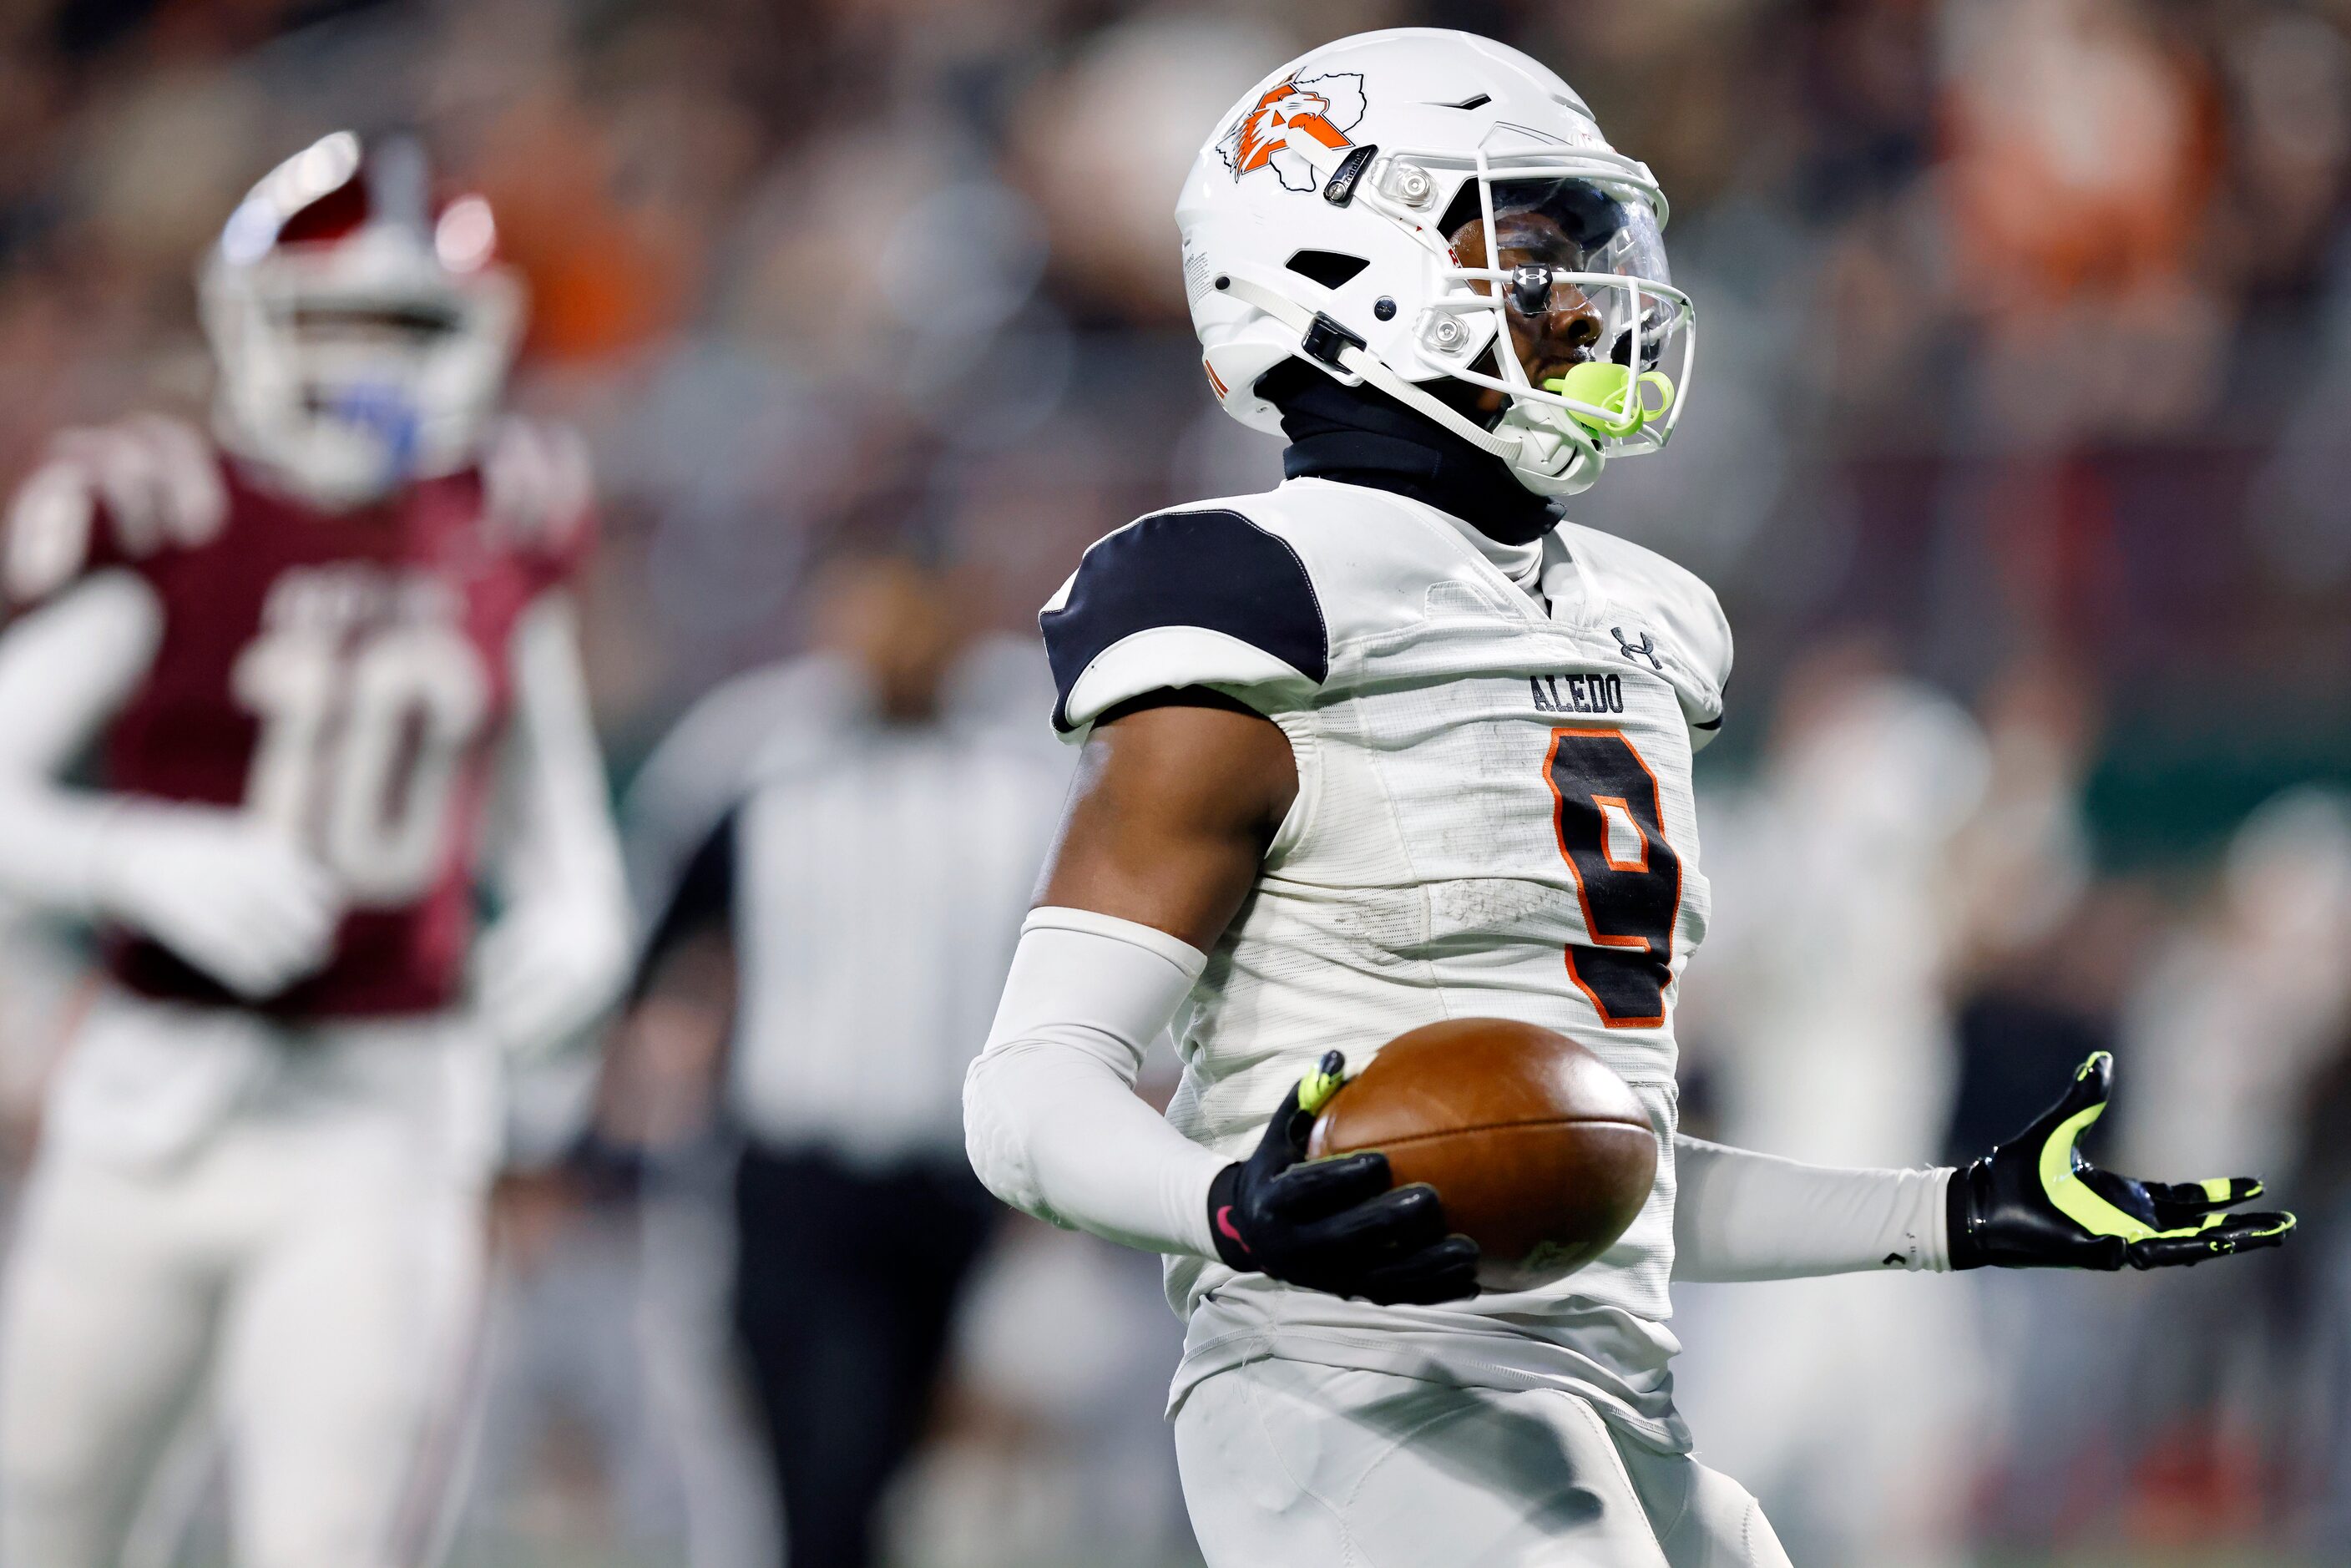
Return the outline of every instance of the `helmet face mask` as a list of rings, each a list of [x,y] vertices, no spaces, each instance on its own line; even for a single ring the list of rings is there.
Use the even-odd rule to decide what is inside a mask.
[[[367,504],[413,480],[455,470],[472,460],[498,399],[523,321],[520,281],[492,260],[496,226],[480,197],[460,197],[430,214],[423,198],[422,156],[403,142],[361,152],[356,138],[338,132],[281,165],[240,206],[199,275],[200,306],[220,372],[216,423],[225,442],[306,498],[334,509]]]
[[[1694,365],[1695,319],[1689,298],[1673,286],[1661,238],[1668,206],[1646,167],[1608,147],[1581,99],[1552,73],[1520,52],[1465,33],[1397,28],[1341,40],[1301,57],[1245,97],[1201,153],[1179,204],[1187,289],[1211,383],[1228,413],[1258,428],[1279,431],[1279,413],[1255,393],[1256,379],[1285,357],[1303,357],[1343,382],[1366,381],[1503,460],[1521,485],[1541,495],[1573,494],[1595,479],[1606,458],[1659,450],[1677,425]],[[1311,254],[1361,261],[1361,269],[1333,286],[1291,259]]]
[[[1474,173],[1463,181],[1452,211],[1473,205],[1472,214],[1446,232],[1459,265],[1444,269],[1447,289],[1431,307],[1458,318],[1489,317],[1494,324],[1487,355],[1446,373],[1488,391],[1480,407],[1572,436],[1578,430],[1601,438],[1604,456],[1632,455],[1662,448],[1679,416],[1678,388],[1687,383],[1695,343],[1693,307],[1672,283],[1656,212],[1637,193],[1580,175],[1491,178]],[[1623,376],[1593,376],[1580,366],[1623,366]]]

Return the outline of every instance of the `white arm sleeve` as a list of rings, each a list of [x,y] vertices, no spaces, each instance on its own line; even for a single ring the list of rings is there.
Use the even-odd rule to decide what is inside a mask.
[[[1227,1161],[1182,1135],[1132,1091],[1147,1046],[1170,1021],[1205,965],[1205,955],[1165,933],[1122,919],[1079,909],[1050,907],[1034,910],[1025,922],[988,1041],[967,1072],[965,1092],[966,1145],[982,1183],[1005,1202],[1033,1216],[1139,1249],[1216,1257],[1207,1215],[1207,1189]]]
[[[0,638],[0,891],[50,910],[84,916],[93,914],[101,899],[102,841],[118,804],[113,797],[61,788],[55,780],[129,698],[153,663],[163,628],[161,605],[150,586],[129,572],[107,571],[91,577],[54,601],[15,620]]]
[[[630,916],[620,849],[609,809],[606,779],[580,663],[574,607],[568,594],[549,593],[529,610],[516,629],[509,649],[517,703],[501,778],[504,811],[494,875],[505,905],[495,925],[483,934],[477,959],[481,1010],[506,1048],[528,1055],[578,1032],[616,998],[624,977],[629,947]]]
[[[1784,1279],[1889,1269],[1947,1270],[1949,1267],[1944,1205],[1949,1169],[1850,1169],[1816,1166],[1677,1135],[1675,1140],[1676,1201],[1674,1280],[1697,1282]]]

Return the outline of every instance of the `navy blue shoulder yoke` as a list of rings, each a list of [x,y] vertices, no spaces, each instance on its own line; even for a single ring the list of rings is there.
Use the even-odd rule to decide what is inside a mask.
[[[1290,544],[1233,510],[1208,509],[1155,514],[1098,542],[1085,554],[1063,607],[1042,613],[1040,622],[1059,695],[1053,722],[1067,731],[1069,698],[1079,679],[1104,651],[1134,633],[1160,627],[1197,627],[1247,643],[1320,684],[1328,674],[1329,654],[1325,620],[1305,566]]]

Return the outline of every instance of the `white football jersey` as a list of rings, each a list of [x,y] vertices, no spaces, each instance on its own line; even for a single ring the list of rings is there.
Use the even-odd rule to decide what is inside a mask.
[[[1731,641],[1715,596],[1698,579],[1646,549],[1571,524],[1522,550],[1525,587],[1505,572],[1513,553],[1432,507],[1381,490],[1306,477],[1265,493],[1149,516],[1097,543],[1041,618],[1062,698],[1056,724],[1075,735],[1113,705],[1157,689],[1200,685],[1239,699],[1281,726],[1294,746],[1301,788],[1249,895],[1175,1024],[1186,1070],[1168,1119],[1194,1141],[1242,1158],[1289,1087],[1334,1046],[1359,1070],[1395,1035],[1444,1019],[1491,1015],[1542,1024],[1584,1043],[1635,1089],[1661,1140],[1656,1189],[1627,1233],[1596,1262],[1551,1287],[1428,1308],[1383,1307],[1302,1290],[1190,1256],[1169,1260],[1169,1296],[1190,1323],[1175,1399],[1211,1372],[1264,1354],[1485,1385],[1571,1387],[1653,1445],[1687,1447],[1668,1377],[1677,1051],[1672,1019],[1677,979],[1708,918],[1690,781],[1692,752],[1719,722]]]

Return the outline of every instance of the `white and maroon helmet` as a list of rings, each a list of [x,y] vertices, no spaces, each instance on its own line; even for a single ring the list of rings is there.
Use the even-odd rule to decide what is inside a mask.
[[[1661,239],[1668,206],[1646,166],[1611,149],[1583,101],[1555,74],[1519,50],[1458,30],[1406,28],[1365,33],[1318,47],[1272,73],[1241,99],[1202,146],[1177,204],[1186,290],[1210,384],[1228,413],[1252,427],[1279,434],[1279,413],[1253,390],[1261,374],[1291,356],[1350,384],[1366,382],[1505,461],[1521,484],[1539,495],[1571,495],[1594,481],[1606,457],[1656,451],[1666,444],[1686,403],[1696,338],[1689,298],[1672,286]],[[1510,346],[1510,316],[1558,310],[1561,298],[1589,319],[1590,343],[1536,386]],[[1490,426],[1434,392],[1446,380],[1500,393],[1502,409]],[[1540,218],[1546,243],[1530,254],[1497,231],[1497,220]],[[1471,267],[1449,240],[1466,222],[1482,224],[1483,254]],[[1510,253],[1525,257],[1506,270],[1494,263]]]
[[[201,315],[219,366],[216,432],[228,448],[265,465],[305,497],[333,508],[367,503],[412,480],[454,471],[473,461],[503,387],[524,319],[524,290],[517,276],[496,261],[496,226],[486,201],[475,193],[435,200],[421,148],[401,138],[367,144],[350,131],[334,132],[288,159],[257,183],[233,214],[198,274]]]

